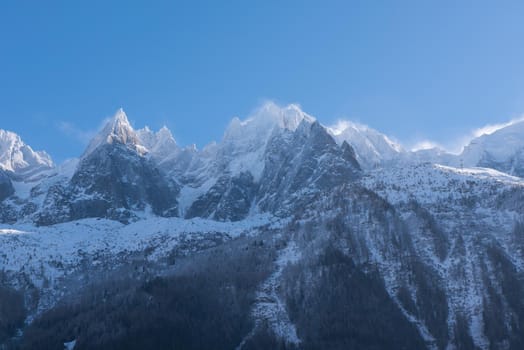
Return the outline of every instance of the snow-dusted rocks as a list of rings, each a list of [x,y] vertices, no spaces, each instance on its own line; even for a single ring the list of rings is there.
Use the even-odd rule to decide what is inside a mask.
[[[520,121],[510,124],[489,134],[484,134],[472,140],[464,149],[461,155],[464,163],[469,166],[479,166],[493,168],[507,173],[513,175],[524,177],[524,121]]]
[[[225,173],[235,176],[243,172],[250,172],[253,176],[255,181],[260,181],[264,167],[264,160],[268,143],[277,135],[284,133],[294,132],[303,121],[310,124],[314,121],[312,117],[301,111],[295,104],[282,108],[269,101],[258,109],[249,117],[245,121],[235,117],[230,123],[225,132],[222,140],[218,143],[207,148],[207,153],[213,156],[213,172]]]
[[[138,135],[132,127],[123,109],[119,109],[112,119],[110,119],[99,133],[92,139],[84,153],[82,158],[86,158],[94,151],[98,148],[106,144],[119,144],[124,145],[129,148],[140,154],[147,153]]]
[[[508,287],[522,294],[523,287],[518,276],[523,273],[524,264],[521,241],[517,237],[523,233],[517,230],[524,208],[524,180],[491,169],[479,168],[458,168],[427,164],[376,170],[362,179],[363,186],[387,200],[406,226],[403,242],[409,242],[410,248],[390,256],[393,245],[377,246],[371,241],[366,245],[380,266],[389,293],[402,307],[407,317],[415,319],[422,335],[427,331],[433,336],[436,348],[455,347],[459,341],[458,327],[466,327],[472,342],[478,348],[503,348],[511,342],[517,341],[512,327],[517,327],[508,315],[523,315],[522,306],[505,291]],[[423,316],[424,303],[433,303],[421,296],[428,283],[433,285],[434,290],[432,298],[442,298],[440,303],[432,305],[434,316]],[[498,329],[499,335],[495,336],[492,329],[494,321],[505,325]],[[447,325],[438,331],[436,316],[441,318],[440,324]],[[416,275],[421,273],[426,276],[418,282]],[[401,257],[406,253],[410,255],[408,261]],[[370,234],[371,240],[383,240]],[[414,261],[421,266],[410,266]]]
[[[272,138],[268,144],[265,159],[265,167],[260,184],[258,204],[261,209],[285,215],[300,207],[317,195],[345,182],[351,182],[360,175],[360,167],[350,146],[346,143],[339,146],[327,132],[325,128],[317,122],[303,121],[294,132],[287,132],[281,133]]]
[[[137,133],[131,126],[124,112],[120,109],[114,117],[91,142],[81,159],[69,183],[52,187],[46,197],[42,211],[38,214],[37,223],[41,225],[45,225],[92,217],[103,217],[125,222],[132,220],[137,216],[132,211],[142,211],[150,210],[155,214],[161,216],[174,216],[178,215],[177,197],[179,188],[175,182],[163,176],[152,160],[146,156],[149,150],[145,147],[144,143],[154,146],[158,143],[154,138],[146,140],[148,143],[142,141]]]
[[[50,156],[45,151],[35,151],[29,146],[23,142],[19,135],[12,132],[0,129],[0,169],[22,175],[29,175],[35,172],[48,169],[54,166]]]
[[[244,172],[232,177],[225,175],[218,179],[214,185],[204,194],[198,197],[190,206],[185,216],[186,218],[201,217],[207,217],[221,221],[237,221],[247,217],[251,208],[259,186],[254,181],[254,179],[250,172]]]
[[[336,124],[328,128],[329,132],[340,145],[344,141],[349,143],[355,150],[359,163],[364,167],[370,169],[376,166],[399,158],[405,151],[399,144],[393,141],[383,134],[367,126],[347,121],[340,121]]]
[[[311,117],[302,112],[294,105],[281,109],[272,104],[267,104],[245,121],[234,119],[228,128],[221,143],[215,146],[215,155],[213,174],[219,178],[210,188],[196,199],[187,212],[188,217],[200,216],[224,220],[238,220],[246,217],[251,212],[264,211],[285,216],[320,192],[327,190],[333,185],[359,177],[360,167],[351,148],[346,142],[339,146],[328,133],[326,129]]]

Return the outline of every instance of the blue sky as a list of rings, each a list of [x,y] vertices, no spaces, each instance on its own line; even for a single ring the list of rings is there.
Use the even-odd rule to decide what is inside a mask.
[[[80,155],[85,145],[85,138],[119,107],[123,107],[136,128],[148,125],[155,129],[167,124],[181,145],[195,143],[200,147],[212,140],[219,139],[232,116],[245,117],[264,100],[270,99],[282,104],[295,103],[327,125],[344,118],[364,123],[398,139],[407,146],[427,138],[448,146],[474,129],[489,123],[500,123],[524,114],[524,20],[524,1],[242,1],[23,1],[7,0],[0,3],[0,128],[16,131],[36,149],[45,149],[57,160]]]

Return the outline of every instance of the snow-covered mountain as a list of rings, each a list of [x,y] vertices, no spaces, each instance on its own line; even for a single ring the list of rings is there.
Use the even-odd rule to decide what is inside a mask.
[[[103,128],[90,142],[82,157],[84,158],[89,156],[93,152],[100,147],[107,144],[111,145],[112,144],[123,145],[140,154],[145,154],[147,151],[142,144],[142,142],[137,133],[132,127],[125,113],[121,107],[116,113],[111,120],[109,120]]]
[[[0,129],[0,169],[18,174],[30,174],[39,171],[51,168],[54,166],[50,156],[45,151],[35,151],[29,146],[23,142],[19,135],[12,132]]]
[[[461,155],[464,163],[473,166],[479,166],[492,168],[514,175],[524,177],[524,121],[521,120],[505,126],[491,133],[482,135],[472,140],[464,149]]]
[[[405,151],[399,144],[393,141],[385,135],[367,126],[349,121],[340,121],[335,125],[328,128],[329,132],[335,139],[340,144],[344,141],[348,142],[354,149],[357,155],[357,159],[362,166],[368,169],[372,168],[399,158]]]
[[[80,158],[55,167],[49,162],[0,153],[0,159],[18,160],[0,171],[0,277],[9,292],[0,289],[0,311],[4,300],[23,300],[25,322],[13,316],[13,327],[0,322],[0,344],[21,327],[21,337],[11,339],[17,348],[53,347],[74,341],[80,348],[149,347],[160,348],[176,344],[181,348],[287,348],[520,349],[524,344],[524,186],[521,161],[524,147],[522,123],[516,122],[474,139],[459,156],[436,149],[411,152],[369,127],[345,121],[327,128],[295,105],[281,107],[269,102],[244,119],[233,118],[222,139],[201,149],[179,146],[169,130],[134,129],[122,109],[95,136]],[[190,324],[206,324],[204,334],[193,328],[177,332]],[[38,177],[20,177],[31,169],[40,169]],[[148,328],[166,323],[167,331]],[[12,167],[23,158],[25,167]],[[151,334],[154,340],[136,334]],[[163,303],[173,294],[176,300]],[[213,295],[199,294],[212,289]]]
[[[110,218],[124,222],[135,219],[134,211],[145,211],[150,210],[155,214],[161,216],[178,216],[177,197],[179,189],[177,183],[163,176],[152,159],[148,156],[149,150],[139,135],[132,127],[121,108],[91,142],[81,158],[74,173],[69,181],[58,185],[48,192],[41,210],[37,215],[37,224],[46,225],[91,217],[99,217]],[[155,147],[156,143],[150,145]]]
[[[323,127],[311,117],[300,110],[295,104],[281,109],[273,103],[267,103],[246,120],[233,119],[219,144],[213,145],[213,150],[205,149],[200,162],[203,170],[199,174],[208,174],[205,182],[199,187],[193,188],[188,184],[181,190],[200,193],[186,211],[186,217],[210,217],[222,220],[234,220],[243,219],[251,212],[269,211],[273,213],[283,213],[318,192],[326,190],[329,182],[337,177],[350,179],[361,170],[349,145],[338,146]],[[209,159],[210,153],[213,158]]]
[[[417,164],[427,162],[459,167],[482,167],[494,169],[516,176],[524,177],[524,120],[519,119],[496,127],[490,128],[479,135],[472,138],[460,153],[451,153],[439,147],[430,148],[407,152],[400,152],[399,156],[394,160],[406,163]]]
[[[451,153],[444,149],[438,146],[435,147],[419,149],[414,151],[404,152],[401,156],[399,160],[404,163],[411,164],[431,163],[447,165],[456,167],[465,166],[469,166],[473,167],[477,164],[464,164],[459,155]]]

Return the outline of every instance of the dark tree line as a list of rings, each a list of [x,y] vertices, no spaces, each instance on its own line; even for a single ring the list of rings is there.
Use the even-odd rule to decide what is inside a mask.
[[[329,243],[320,255],[293,266],[288,267],[285,273],[286,280],[284,290],[291,318],[297,327],[298,334],[302,341],[301,348],[308,349],[421,349],[426,347],[414,325],[408,322],[386,292],[382,279],[376,271],[364,271],[349,257]],[[309,276],[316,280],[311,284]]]
[[[15,335],[16,330],[22,326],[26,315],[24,304],[24,299],[22,294],[7,286],[0,285],[0,344],[1,344],[11,337]]]
[[[138,282],[132,278],[108,280],[93,286],[81,296],[63,303],[43,314],[27,328],[21,341],[12,345],[12,349],[62,349],[65,342],[77,339],[75,350],[82,349],[234,349],[251,330],[253,326],[250,312],[258,285],[269,276],[273,267],[274,251],[271,247],[244,241],[218,247],[192,257],[187,264],[180,262],[181,268],[168,276],[157,276],[144,282]]]

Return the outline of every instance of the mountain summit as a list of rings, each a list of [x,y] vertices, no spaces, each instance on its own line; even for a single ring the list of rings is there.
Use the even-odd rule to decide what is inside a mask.
[[[110,120],[105,125],[99,133],[92,139],[82,157],[86,157],[98,147],[105,144],[110,144],[117,143],[125,145],[141,154],[144,154],[146,150],[137,134],[131,125],[124,110],[121,107]]]
[[[385,135],[373,129],[363,125],[347,121],[340,121],[335,125],[328,128],[329,132],[335,139],[340,144],[345,141],[352,145],[356,152],[358,161],[366,168],[371,168],[375,166],[395,159],[405,152],[401,146],[390,139]]]
[[[464,149],[461,155],[464,163],[470,166],[479,166],[493,168],[509,174],[524,177],[524,120],[519,120],[510,123],[491,133],[484,134],[472,140]]]
[[[53,167],[53,163],[50,156],[45,151],[35,151],[29,146],[23,142],[20,136],[12,132],[0,129],[0,169],[1,169],[19,174],[29,174],[41,170],[48,169]]]

